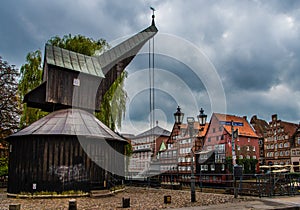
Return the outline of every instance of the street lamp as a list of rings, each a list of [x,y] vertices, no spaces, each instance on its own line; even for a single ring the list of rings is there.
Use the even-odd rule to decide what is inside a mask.
[[[175,122],[177,124],[181,124],[183,120],[184,115],[185,114],[181,112],[181,109],[178,105],[177,110],[174,114]]]
[[[193,146],[191,149],[191,202],[196,202],[195,189],[195,185],[194,166],[194,162],[193,157],[194,159]],[[189,132],[189,136],[191,141],[194,133],[194,125],[195,121],[194,117],[187,117],[187,121]],[[183,120],[184,113],[182,113],[180,108],[178,105],[177,111],[178,112],[174,113],[175,121],[176,124],[181,124]],[[207,117],[206,113],[205,115],[204,112],[204,111],[201,107],[200,112],[201,113],[197,116],[198,120],[199,123],[201,127],[205,125]]]
[[[200,112],[201,113],[197,116],[199,124],[201,125],[199,126],[204,126],[206,124],[207,116],[208,115],[204,114],[204,111],[201,107]]]

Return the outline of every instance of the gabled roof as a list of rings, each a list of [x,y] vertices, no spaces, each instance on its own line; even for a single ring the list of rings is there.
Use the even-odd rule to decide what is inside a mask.
[[[268,131],[269,125],[265,120],[257,118],[257,116],[255,115],[251,118],[250,122],[253,127],[254,128],[257,135],[261,138],[265,137],[264,136],[264,133]]]
[[[288,135],[292,136],[297,130],[298,126],[297,124],[289,122],[284,121],[280,121],[281,126],[282,126],[284,127],[284,131],[288,133]]]
[[[170,132],[169,131],[164,129],[157,125],[156,127],[155,125],[155,127],[144,132],[132,138],[133,139],[140,138],[142,137],[154,135],[155,136],[169,136],[170,134]]]
[[[92,114],[80,109],[65,109],[57,111],[53,112],[33,123],[29,126],[18,132],[10,136],[9,138],[17,136],[40,135],[70,135],[90,137],[96,138],[100,138],[110,140],[127,141],[115,133],[100,121]]]
[[[52,65],[80,72],[99,77],[104,78],[104,74],[103,73],[99,62],[97,58],[95,57],[85,55],[71,51],[61,48],[47,44],[46,43],[45,50],[45,62]]]
[[[195,154],[204,155],[206,154],[207,158],[203,159],[199,158],[198,161],[199,164],[203,164],[207,162],[210,158],[214,158],[215,150],[206,150],[202,151]]]
[[[242,136],[246,136],[251,137],[258,138],[258,137],[254,130],[247,120],[243,117],[241,117],[233,115],[223,114],[217,113],[213,113],[213,117],[214,115],[220,123],[220,121],[225,122],[230,122],[232,121],[236,123],[243,123],[243,126],[233,126],[235,131],[237,128],[238,130],[238,135]],[[231,130],[231,125],[223,125],[224,129],[231,135],[232,131]]]
[[[197,130],[198,132],[199,133],[195,133],[196,137],[204,137],[206,134],[207,130],[209,126],[209,123],[207,123],[203,126],[200,126],[199,122],[196,122],[195,120],[194,125],[194,130]],[[180,132],[184,132],[185,135],[183,136],[188,136],[189,138],[188,124],[184,123],[180,124]]]

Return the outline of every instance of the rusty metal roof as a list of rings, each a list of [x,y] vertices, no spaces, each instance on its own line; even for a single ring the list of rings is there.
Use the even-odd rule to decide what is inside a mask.
[[[103,78],[105,77],[103,73],[100,65],[96,57],[89,56],[78,53],[61,48],[47,44],[46,43],[45,52],[45,57],[47,64],[49,64],[76,71],[92,75]]]
[[[125,139],[121,137],[110,129],[100,121],[92,114],[86,111],[79,109],[65,109],[53,112],[20,131],[10,136],[11,137],[15,136],[36,135],[72,135],[90,137],[97,138],[101,138],[113,140],[126,141]]]

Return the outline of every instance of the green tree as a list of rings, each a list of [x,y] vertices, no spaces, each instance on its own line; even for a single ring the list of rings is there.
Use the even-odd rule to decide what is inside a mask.
[[[19,74],[17,69],[13,66],[8,64],[7,62],[2,60],[0,55],[0,123],[0,140],[5,138],[16,131],[19,126],[19,116],[20,112],[19,103],[18,88],[18,84],[17,79]]]
[[[1,157],[0,160],[0,177],[3,176],[9,175],[8,174],[8,157]]]
[[[88,38],[84,36],[80,35],[72,36],[70,33],[69,35],[65,35],[61,38],[57,36],[51,38],[47,43],[52,45],[72,51],[86,55],[91,56],[99,54],[103,51],[109,48],[109,46],[107,42],[103,39],[96,40],[96,41],[91,38]]]
[[[18,88],[20,96],[21,101],[23,101],[25,95],[30,91],[35,88],[42,83],[42,70],[41,63],[42,59],[41,56],[41,52],[40,50],[36,50],[35,52],[28,53],[26,57],[26,61],[27,63],[21,66],[20,75],[20,79]],[[20,127],[22,128],[27,126],[44,116],[47,114],[39,109],[28,107],[27,108],[27,104],[23,104],[22,107],[22,113],[20,121]]]
[[[121,74],[115,81],[110,88],[105,94],[100,107],[100,111],[99,113],[95,113],[96,117],[113,130],[117,129],[116,128],[116,127],[121,128],[121,124],[126,108],[127,93],[124,89],[124,81],[127,76],[127,72],[125,71],[121,73]]]

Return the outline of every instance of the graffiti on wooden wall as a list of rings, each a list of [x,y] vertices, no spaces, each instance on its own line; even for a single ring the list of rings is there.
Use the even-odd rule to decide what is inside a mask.
[[[74,182],[84,182],[88,181],[88,178],[87,173],[83,164],[79,163],[81,164],[78,164],[70,166],[63,166],[65,165],[57,166],[50,166],[48,172],[49,174],[57,176],[60,181],[64,184],[68,184]]]

